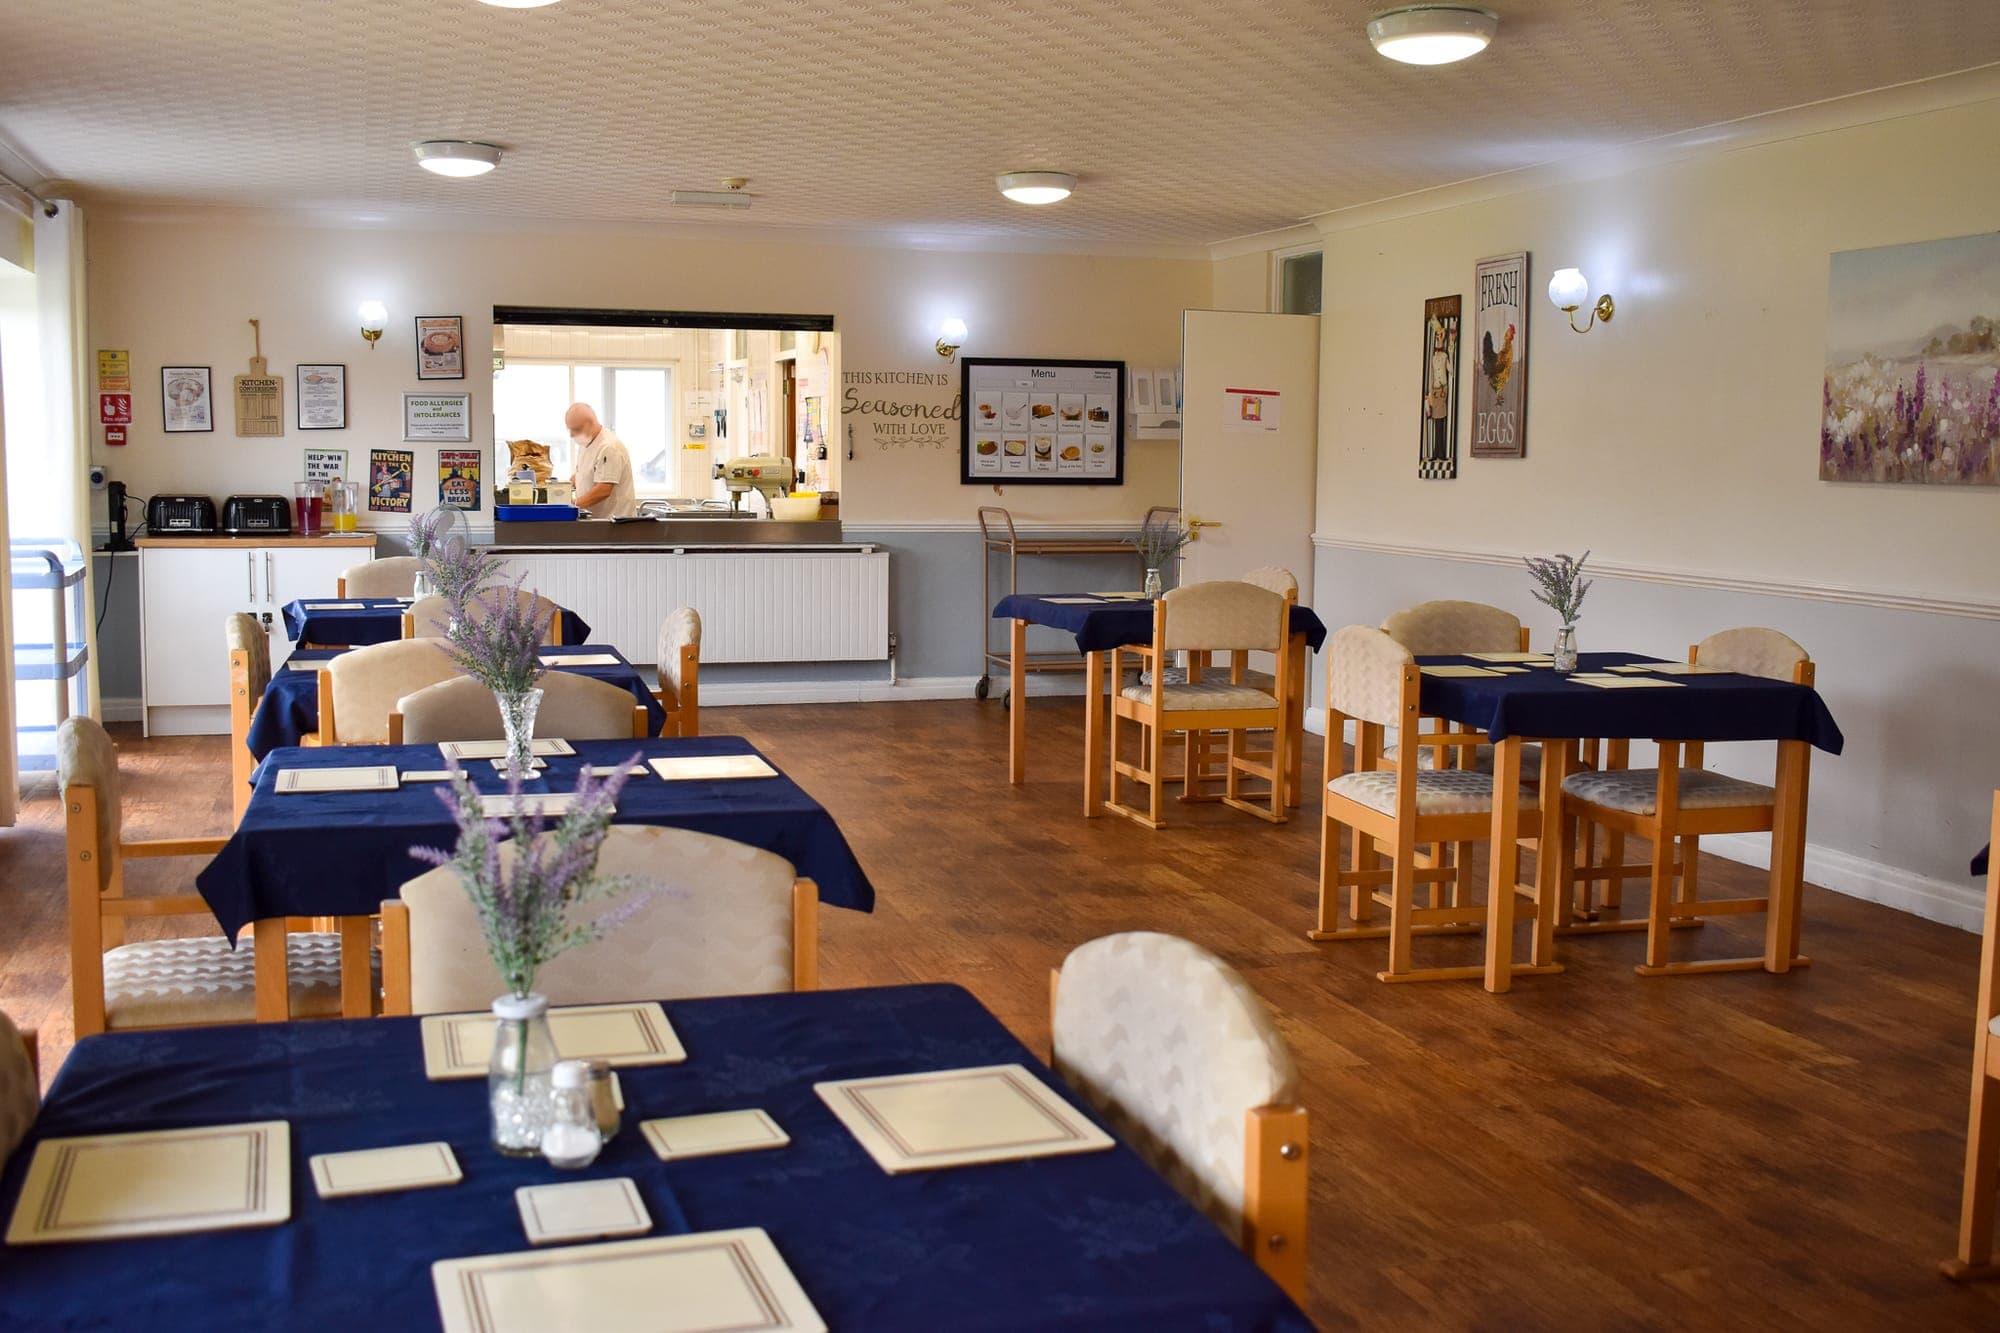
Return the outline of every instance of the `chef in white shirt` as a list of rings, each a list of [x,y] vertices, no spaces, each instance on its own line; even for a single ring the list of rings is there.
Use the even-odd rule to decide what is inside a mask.
[[[602,424],[592,406],[579,402],[572,405],[564,416],[570,439],[579,451],[573,479],[574,503],[597,518],[631,517],[637,510],[632,466],[626,446],[610,429]]]

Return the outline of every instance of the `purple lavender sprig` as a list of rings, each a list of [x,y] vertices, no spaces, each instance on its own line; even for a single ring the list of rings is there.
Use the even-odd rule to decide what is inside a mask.
[[[412,556],[427,563],[431,561],[445,542],[445,532],[452,522],[449,510],[435,509],[422,512],[412,512],[408,521],[408,545]]]
[[[1579,578],[1590,553],[1587,549],[1582,556],[1573,558],[1565,554],[1544,558],[1526,558],[1524,562],[1538,586],[1533,591],[1534,597],[1557,613],[1564,627],[1573,627],[1580,614],[1581,603],[1594,581]]]
[[[481,811],[480,795],[455,760],[446,760],[452,779],[439,793],[459,831],[454,851],[412,846],[411,857],[435,866],[451,865],[477,911],[485,944],[504,983],[515,996],[531,993],[538,970],[562,953],[601,938],[634,915],[651,895],[632,892],[636,883],[624,877],[597,875],[596,864],[629,768],[641,760],[636,753],[603,781],[593,779],[587,766],[581,771],[570,808],[550,830],[544,817],[528,813],[518,776],[508,778],[509,815],[488,819]],[[572,911],[584,903],[621,896],[625,900],[589,920],[572,920]]]
[[[494,582],[498,576],[499,558],[454,537],[441,542],[428,559],[426,566],[434,592],[448,601],[464,602]]]
[[[539,656],[553,615],[540,602],[522,596],[523,573],[512,585],[475,597],[470,589],[447,599],[450,626],[444,647],[458,669],[482,682],[499,695],[520,694],[532,689],[546,669]]]

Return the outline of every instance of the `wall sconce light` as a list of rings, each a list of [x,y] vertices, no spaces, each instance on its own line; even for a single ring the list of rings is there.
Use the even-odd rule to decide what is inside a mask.
[[[936,351],[940,356],[948,361],[952,360],[968,336],[968,327],[962,319],[952,318],[943,322],[936,345]]]
[[[367,301],[360,304],[358,311],[361,333],[372,351],[375,344],[381,337],[386,326],[387,312],[384,303],[377,301]]]
[[[1564,268],[1556,271],[1549,281],[1548,294],[1553,303],[1568,315],[1572,329],[1579,333],[1587,333],[1597,321],[1610,322],[1615,312],[1615,304],[1610,293],[1600,296],[1593,307],[1590,320],[1581,329],[1575,325],[1574,314],[1589,301],[1590,289],[1586,277],[1577,268]]]

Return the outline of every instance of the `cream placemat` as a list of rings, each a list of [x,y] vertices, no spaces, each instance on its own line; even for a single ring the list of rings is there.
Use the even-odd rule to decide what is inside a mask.
[[[478,741],[449,741],[439,743],[438,748],[444,757],[460,760],[505,758],[508,744],[505,740],[482,740]],[[536,738],[530,743],[531,754],[537,756],[566,756],[575,754],[574,747],[563,738]]]
[[[591,654],[543,654],[539,660],[546,665],[557,666],[608,665],[619,665],[623,659],[613,654],[595,653]]]
[[[287,1122],[277,1120],[188,1129],[49,1139],[38,1144],[5,1238],[8,1244],[27,1245],[276,1225],[290,1219],[290,1134]]]
[[[317,793],[394,790],[399,786],[398,770],[392,765],[353,767],[327,767],[279,770],[273,788],[280,793]]]
[[[1491,677],[1503,674],[1491,668],[1454,664],[1426,665],[1420,668],[1423,674],[1444,678]]]
[[[329,1198],[458,1184],[464,1177],[448,1142],[433,1142],[315,1155],[309,1159],[309,1166],[319,1197]]]
[[[652,1219],[633,1181],[627,1176],[519,1187],[515,1195],[525,1234],[531,1244],[542,1245],[645,1234],[652,1229]]]
[[[558,1056],[565,1059],[603,1059],[617,1067],[675,1063],[685,1060],[686,1052],[658,1002],[553,1007],[547,1016]],[[427,1078],[433,1081],[486,1076],[496,1020],[489,1012],[424,1016],[420,1025]]]
[[[749,1228],[438,1261],[431,1267],[444,1333],[545,1333],[550,1329],[645,1330],[649,1333],[778,1333],[825,1333],[826,1326],[763,1228]]]
[[[1013,1064],[818,1083],[814,1090],[884,1170],[896,1173],[1100,1150],[1113,1146],[1113,1140],[1022,1066]]]
[[[648,761],[653,771],[664,780],[704,780],[770,778],[780,776],[774,768],[757,755],[710,755],[706,756],[683,756],[654,758]]]
[[[764,1110],[749,1109],[648,1120],[640,1124],[643,1136],[662,1160],[729,1154],[780,1147],[790,1143],[789,1137]]]

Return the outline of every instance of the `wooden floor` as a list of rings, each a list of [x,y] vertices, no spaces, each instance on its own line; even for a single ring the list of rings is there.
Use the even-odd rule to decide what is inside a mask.
[[[1031,701],[1031,781],[1019,790],[1005,783],[1005,715],[997,701],[704,710],[705,731],[747,735],[834,812],[881,893],[875,914],[823,912],[823,982],[830,987],[947,979],[967,985],[1033,1047],[1047,1049],[1047,974],[1075,944],[1111,931],[1161,928],[1207,944],[1242,969],[1277,1016],[1299,1062],[1314,1119],[1311,1313],[1327,1328],[2000,1328],[2000,1286],[1956,1288],[1934,1272],[1952,1246],[1967,1099],[1977,938],[1816,888],[1806,894],[1806,971],[1639,980],[1637,935],[1566,941],[1566,975],[1523,979],[1509,997],[1488,996],[1474,983],[1386,986],[1373,979],[1385,946],[1307,942],[1319,828],[1315,802],[1277,829],[1223,807],[1170,805],[1167,831],[1079,816],[1080,712],[1072,698]],[[0,1006],[39,1030],[50,1070],[69,1045],[58,807],[44,778],[17,829],[0,833]],[[228,828],[225,748],[221,738],[145,741],[121,734],[130,836],[189,836]],[[1682,934],[1676,943],[1712,954],[1756,952],[1760,917]],[[1758,892],[1749,871],[1709,857],[1705,890]],[[1474,961],[1475,943],[1435,943],[1435,955]]]

